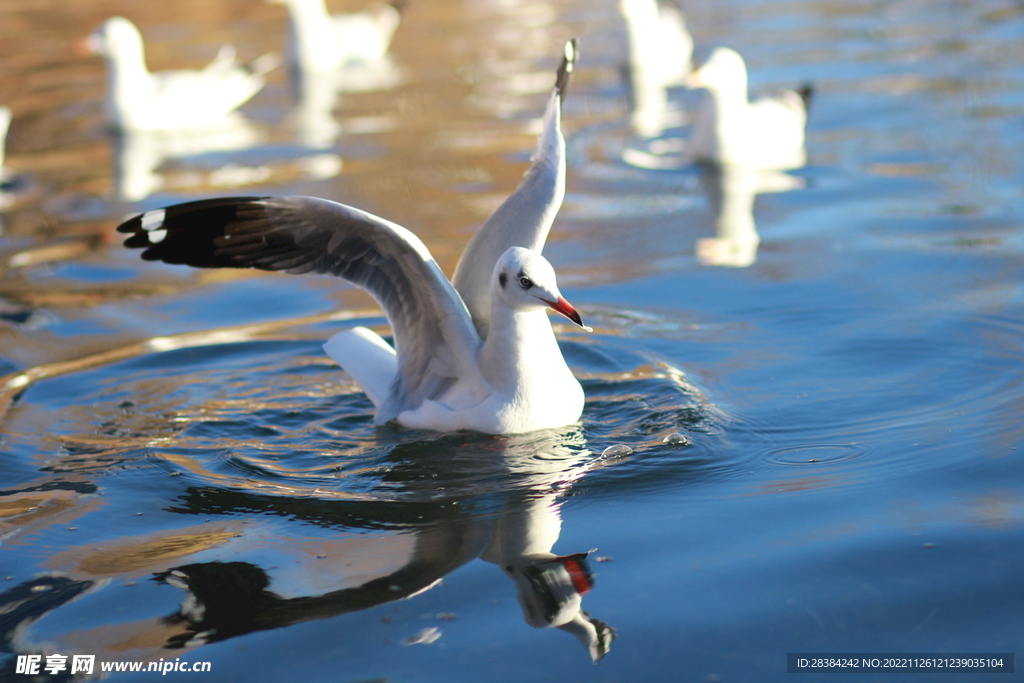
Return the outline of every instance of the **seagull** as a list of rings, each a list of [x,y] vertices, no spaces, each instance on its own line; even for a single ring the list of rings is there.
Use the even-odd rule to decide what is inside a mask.
[[[619,9],[626,21],[629,50],[629,78],[633,96],[631,124],[640,135],[646,138],[657,138],[681,116],[676,112],[668,113],[667,88],[684,86],[691,71],[693,40],[686,26],[684,15],[677,5],[666,0],[620,0]]]
[[[330,71],[355,63],[368,63],[380,60],[386,55],[401,18],[398,5],[378,4],[362,12],[333,15],[329,14],[323,0],[267,0],[272,3],[285,5],[289,13],[290,38],[289,57],[293,65],[304,71]]]
[[[0,106],[0,183],[7,177],[8,172],[4,166],[6,138],[12,116],[10,108],[5,106]]]
[[[393,421],[405,427],[444,431],[471,430],[494,434],[523,433],[575,424],[582,412],[585,394],[563,358],[545,311],[548,307],[586,329],[578,312],[559,292],[553,267],[540,253],[564,192],[564,141],[558,127],[560,101],[576,60],[575,41],[569,41],[548,106],[537,152],[522,183],[470,241],[449,283],[423,243],[406,228],[351,206],[313,197],[238,197],[201,200],[146,212],[123,223],[117,230],[131,235],[124,243],[129,248],[145,248],[141,258],[200,267],[245,267],[301,273],[314,272],[336,275],[367,289],[382,306],[394,333],[394,348],[373,331],[358,327],[335,334],[323,348],[358,382],[375,406],[375,424]]]
[[[729,48],[719,47],[712,52],[708,60],[688,78],[690,87],[707,89],[710,94],[698,113],[692,138],[692,154],[695,159],[726,164],[740,164],[748,167],[780,170],[802,167],[806,162],[804,144],[808,107],[811,94],[810,86],[805,86],[800,92],[787,90],[773,97],[748,101],[746,65],[740,54]]]
[[[684,15],[678,6],[668,0],[620,0],[619,9],[626,21],[629,49],[630,66],[634,79],[640,78],[645,84],[668,87],[685,85],[692,68],[693,39],[686,26]]]
[[[7,209],[15,202],[20,191],[24,189],[25,177],[16,174],[4,166],[6,142],[6,138],[12,117],[10,107],[0,106],[0,211]],[[3,230],[3,224],[0,222],[0,235]]]
[[[271,53],[258,58],[245,67],[236,64],[236,54],[233,47],[225,45],[212,62],[201,70],[179,70],[150,73],[146,65],[142,37],[133,23],[122,17],[112,17],[86,39],[85,45],[89,50],[106,58],[108,70],[107,107],[109,115],[117,128],[136,130],[171,130],[198,127],[214,124],[246,102],[264,86],[264,75],[279,64],[279,58]]]

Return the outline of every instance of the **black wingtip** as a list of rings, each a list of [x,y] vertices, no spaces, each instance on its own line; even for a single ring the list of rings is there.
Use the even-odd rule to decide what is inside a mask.
[[[808,81],[803,84],[797,91],[803,101],[805,109],[809,112],[811,103],[814,93],[814,87],[812,83]]]
[[[134,216],[118,226],[117,231],[129,235],[122,244],[128,248],[146,250],[140,255],[143,260],[189,265],[197,267],[240,267],[228,258],[216,254],[215,240],[223,235],[225,226],[237,221],[238,210],[245,211],[267,198],[259,197],[224,197],[184,203],[153,210]]]
[[[566,42],[562,61],[557,72],[555,88],[563,100],[566,95],[569,82],[575,67],[578,56],[577,39],[573,38]]]

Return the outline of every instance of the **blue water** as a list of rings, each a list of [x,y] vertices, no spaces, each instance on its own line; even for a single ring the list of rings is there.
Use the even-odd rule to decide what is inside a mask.
[[[1024,627],[1024,470],[1022,433],[1024,332],[1021,81],[1024,13],[1008,2],[685,2],[699,57],[723,43],[746,54],[754,90],[815,82],[805,168],[792,171],[790,191],[758,194],[752,213],[761,242],[745,267],[707,264],[697,243],[716,234],[706,169],[690,165],[656,171],[625,162],[630,150],[651,150],[630,127],[624,28],[614,2],[465,2],[448,10],[411,6],[392,50],[407,78],[394,92],[342,95],[337,118],[397,115],[394,127],[340,138],[345,163],[336,179],[263,181],[219,194],[311,193],[360,206],[415,229],[449,272],[462,245],[497,200],[514,187],[534,140],[522,127],[543,108],[544,94],[504,88],[502,71],[550,72],[563,39],[578,34],[583,54],[563,116],[571,154],[567,197],[545,252],[593,334],[555,323],[565,355],[586,388],[587,404],[581,424],[551,433],[508,438],[372,427],[372,404],[320,350],[321,341],[350,322],[327,319],[339,307],[384,331],[368,300],[326,278],[275,276],[230,278],[140,261],[113,242],[63,263],[5,271],[0,297],[21,309],[0,320],[0,369],[51,368],[18,393],[0,426],[0,680],[30,680],[12,671],[17,654],[95,654],[100,661],[210,661],[211,672],[167,675],[221,681],[784,681],[789,652],[1015,653]],[[604,640],[590,649],[571,633],[531,625],[530,570],[554,586],[556,609],[584,611]],[[87,191],[37,173],[38,192],[10,208],[0,250],[48,243],[23,231],[32,210]],[[116,357],[92,357],[154,337],[275,322],[251,334],[168,350],[136,349]],[[246,110],[285,139],[290,102],[282,73]],[[236,43],[242,27],[258,33],[250,53],[275,47],[282,15],[240,0],[261,22],[231,24]],[[105,201],[111,224],[130,212],[218,192],[177,188],[134,202]],[[278,142],[231,157],[247,166],[288,160]],[[8,165],[28,152],[42,123],[12,129]],[[590,551],[591,590],[571,581],[571,560],[550,559]],[[817,674],[815,680],[905,681],[906,673]],[[948,681],[1014,680],[1014,675],[942,673]],[[78,131],[74,144],[107,144],[100,126]],[[181,19],[157,14],[149,19],[154,38]],[[686,111],[696,96],[675,88],[669,105]],[[685,139],[686,126],[673,125],[660,137]],[[93,361],[61,369],[47,363],[91,357]],[[50,296],[90,290],[88,302]],[[151,680],[152,672],[117,677],[119,681]]]

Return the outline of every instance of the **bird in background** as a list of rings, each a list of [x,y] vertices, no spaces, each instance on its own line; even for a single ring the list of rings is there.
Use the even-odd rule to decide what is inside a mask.
[[[560,294],[552,265],[539,253],[564,195],[565,144],[560,129],[560,103],[577,59],[575,40],[568,43],[548,103],[537,151],[522,183],[470,241],[450,284],[419,238],[405,228],[363,211],[327,200],[305,197],[220,198],[182,204],[140,214],[117,228],[130,235],[125,246],[145,249],[142,258],[202,267],[248,267],[297,273],[316,272],[337,275],[366,288],[382,306],[394,333],[394,347],[365,327],[336,333],[324,348],[359,383],[375,406],[375,422],[442,431],[466,429],[495,434],[521,433],[575,424],[582,412],[585,394],[563,359],[545,310],[549,307],[583,327],[580,315]]]
[[[264,86],[266,74],[281,63],[276,55],[269,53],[244,66],[236,64],[236,50],[231,46],[223,46],[213,61],[201,70],[173,70],[151,73],[147,68],[142,37],[135,25],[124,17],[112,17],[104,22],[84,43],[87,49],[104,57],[107,64],[107,83],[106,108],[111,121],[117,128],[135,130],[174,130],[215,124],[246,102]]]
[[[290,34],[288,53],[289,62],[300,70],[317,72],[330,71],[355,63],[368,63],[380,60],[385,56],[401,20],[399,4],[376,4],[362,12],[330,15],[323,0],[267,0],[272,3],[284,5],[288,10]]]
[[[619,8],[626,22],[629,52],[629,74],[633,100],[631,122],[637,133],[646,138],[656,138],[668,127],[683,122],[678,115],[673,119],[668,107],[667,88],[685,86],[692,67],[693,40],[687,28],[684,14],[678,6],[666,0],[620,0]]]
[[[12,117],[11,108],[4,106],[0,106],[0,181],[4,180],[8,173],[4,165],[6,145],[6,139]]]
[[[773,97],[748,101],[748,80],[745,62],[737,51],[720,46],[714,50],[704,64],[690,75],[689,87],[707,89],[709,96],[704,99],[697,115],[690,144],[693,159],[725,164],[737,164],[750,167],[782,170],[802,167],[806,162],[804,142],[811,87],[806,85],[801,91],[786,90]]]

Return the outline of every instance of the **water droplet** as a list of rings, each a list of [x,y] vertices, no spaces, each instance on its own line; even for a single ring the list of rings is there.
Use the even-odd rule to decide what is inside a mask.
[[[602,458],[624,457],[629,455],[634,452],[632,448],[624,444],[616,444],[606,448],[602,453]]]

